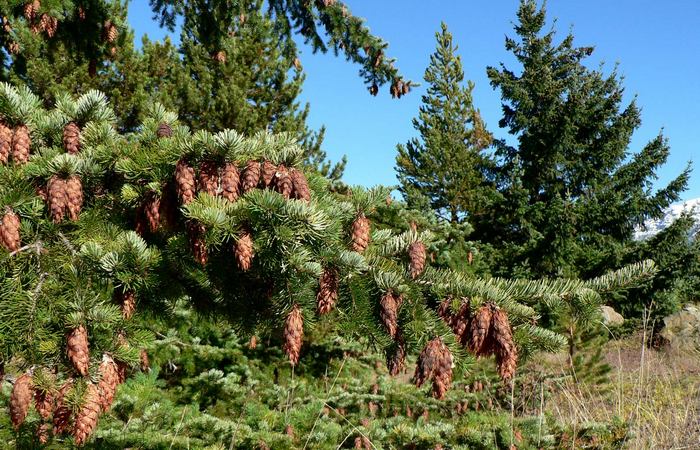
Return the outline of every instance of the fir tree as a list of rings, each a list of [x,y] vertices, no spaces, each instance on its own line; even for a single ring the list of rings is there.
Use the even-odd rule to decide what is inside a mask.
[[[518,39],[506,38],[506,49],[513,53],[522,70],[489,67],[487,71],[493,87],[500,89],[503,102],[503,117],[500,122],[518,142],[514,146],[498,142],[501,200],[496,202],[475,228],[474,237],[493,246],[497,257],[494,267],[503,275],[544,276],[592,276],[622,264],[631,248],[634,229],[650,217],[658,217],[666,206],[677,200],[687,184],[690,169],[685,170],[665,187],[651,194],[650,187],[656,171],[667,159],[670,150],[666,140],[661,134],[649,142],[640,152],[632,153],[629,148],[631,135],[640,125],[640,112],[635,102],[623,104],[623,88],[616,70],[607,76],[601,69],[588,69],[583,62],[593,51],[593,47],[575,47],[573,34],[569,34],[559,43],[555,42],[555,30],[543,31],[546,21],[545,9],[532,0],[522,0],[515,29]]]

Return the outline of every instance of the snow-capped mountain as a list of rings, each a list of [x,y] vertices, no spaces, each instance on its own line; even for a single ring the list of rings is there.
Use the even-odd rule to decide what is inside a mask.
[[[698,222],[695,226],[694,232],[700,231],[700,198],[696,198],[685,202],[671,205],[665,212],[664,216],[660,219],[656,220],[650,220],[646,222],[644,227],[640,228],[635,231],[635,239],[639,240],[643,240],[653,236],[667,227],[685,211],[692,211]]]

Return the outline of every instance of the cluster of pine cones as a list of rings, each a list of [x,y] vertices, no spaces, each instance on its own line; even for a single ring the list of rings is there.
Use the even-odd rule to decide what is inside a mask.
[[[38,15],[39,11],[41,8],[41,4],[39,0],[33,0],[33,1],[26,3],[23,8],[24,15],[30,26],[31,31],[36,34],[43,32],[46,32],[47,36],[50,38],[54,36],[57,30],[58,24],[58,19],[48,14],[44,13]]]
[[[12,129],[6,124],[0,121],[0,164],[6,165],[11,159],[14,164],[18,165],[22,165],[28,162],[30,154],[31,140],[28,127],[25,125],[19,125]]]
[[[463,300],[459,310],[455,315],[450,308],[451,299],[446,299],[438,306],[438,313],[441,317],[451,328],[461,344],[477,357],[495,355],[499,375],[504,382],[509,382],[514,375],[516,369],[518,356],[517,348],[513,339],[511,326],[506,312],[492,303],[483,304],[472,314],[468,300]]]

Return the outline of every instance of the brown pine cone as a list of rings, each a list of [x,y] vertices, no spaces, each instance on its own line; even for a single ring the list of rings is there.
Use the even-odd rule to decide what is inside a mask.
[[[469,336],[469,328],[471,321],[471,312],[469,299],[462,299],[462,303],[457,314],[454,315],[452,320],[451,327],[459,342],[464,346],[468,346]]]
[[[4,123],[0,122],[0,164],[4,165],[8,163],[11,149],[12,145],[12,139],[13,133],[11,129]]]
[[[50,432],[51,428],[50,424],[46,423],[41,423],[37,428],[36,432],[36,436],[39,443],[43,445],[47,444],[50,436]]]
[[[265,160],[262,165],[261,174],[262,185],[266,188],[270,187],[277,171],[277,166],[269,160]]]
[[[73,381],[69,378],[59,390],[56,397],[56,407],[53,413],[53,435],[59,435],[63,433],[69,428],[72,411],[71,407],[64,401],[65,397],[72,385]]]
[[[40,25],[42,29],[47,33],[48,38],[52,38],[55,34],[57,30],[58,24],[58,19],[54,17],[47,14],[42,14],[40,18]]]
[[[310,201],[311,195],[309,186],[306,178],[303,172],[295,168],[291,168],[290,173],[293,185],[293,193],[295,198],[306,201]]]
[[[150,361],[148,355],[148,354],[145,349],[141,349],[140,354],[140,368],[142,372],[146,372],[146,373],[150,372]]]
[[[198,180],[198,188],[200,192],[204,192],[212,196],[216,197],[219,183],[218,166],[212,161],[203,161],[200,165],[200,170]]]
[[[249,160],[246,165],[242,173],[241,178],[241,192],[244,194],[248,192],[257,187],[257,186],[260,181],[261,169],[261,165],[259,161]]]
[[[284,343],[283,348],[289,359],[292,366],[296,366],[299,360],[303,337],[303,317],[301,309],[298,304],[295,304],[286,318],[284,332]]]
[[[55,402],[54,395],[50,391],[42,389],[34,389],[34,395],[35,407],[37,411],[41,418],[45,420],[49,418],[53,412],[55,407]]]
[[[92,383],[88,383],[86,391],[83,399],[83,403],[76,415],[74,427],[72,432],[76,445],[82,446],[95,430],[101,410],[100,395],[98,388]]]
[[[221,177],[221,187],[222,191],[221,195],[228,200],[233,202],[237,200],[240,194],[239,190],[240,184],[240,174],[238,169],[234,163],[226,163],[224,166]]]
[[[491,333],[495,345],[496,361],[499,375],[504,382],[509,382],[515,373],[517,365],[518,353],[517,348],[513,339],[511,327],[506,313],[501,308],[495,308],[492,317],[491,325],[492,323]]]
[[[319,290],[317,296],[317,310],[319,315],[323,315],[329,313],[335,306],[338,296],[338,274],[336,270],[332,268],[326,268],[322,273],[319,284]]]
[[[117,366],[113,359],[109,356],[105,354],[99,368],[99,372],[100,380],[97,386],[100,397],[100,406],[102,411],[106,412],[111,407],[117,388],[121,382]]]
[[[76,371],[83,376],[88,376],[89,368],[89,354],[88,335],[87,331],[83,325],[80,325],[68,334],[67,339],[67,351],[68,357],[71,361]]]
[[[19,216],[15,213],[10,208],[6,208],[6,211],[0,222],[0,242],[7,251],[12,252],[17,251],[20,247],[21,242],[20,233],[20,225],[21,225]]]
[[[399,331],[395,340],[395,344],[393,350],[387,355],[387,366],[390,376],[397,376],[403,372],[405,368],[406,351],[405,344],[403,337]]]
[[[395,295],[391,290],[382,295],[380,302],[380,318],[387,332],[392,338],[396,338],[398,327],[398,311],[403,299],[401,296]]]
[[[31,141],[28,127],[25,125],[20,125],[14,129],[11,147],[12,157],[14,163],[18,165],[25,164],[29,160]]]
[[[252,235],[248,231],[244,231],[235,243],[234,252],[239,269],[243,271],[247,271],[250,269],[254,255],[254,251]]]
[[[157,129],[156,133],[157,137],[161,138],[168,137],[172,137],[173,131],[170,125],[166,123],[160,123]]]
[[[66,205],[70,220],[74,221],[78,220],[83,204],[83,192],[82,183],[80,177],[76,175],[72,175],[65,181]]]
[[[287,424],[285,428],[285,434],[293,439],[294,439],[294,430],[291,424]]]
[[[182,205],[186,205],[193,201],[196,195],[195,180],[195,171],[184,159],[180,159],[177,163],[175,169],[175,178],[178,197]]]
[[[352,237],[352,249],[361,254],[368,246],[370,237],[370,221],[363,213],[359,213],[352,225],[351,233]]]
[[[449,388],[452,381],[452,358],[451,353],[447,347],[442,341],[440,337],[430,340],[419,356],[414,376],[414,380],[417,387],[421,386],[426,382],[432,380],[432,394],[436,399],[441,399]]]
[[[155,233],[158,229],[160,224],[160,213],[161,201],[160,196],[156,193],[151,191],[147,195],[144,202],[143,207],[143,212],[149,229],[151,233]]]
[[[492,318],[492,309],[490,305],[484,303],[477,311],[475,315],[471,320],[468,333],[469,337],[468,347],[471,352],[478,356],[488,355],[490,347],[489,343],[490,339],[490,333]]]
[[[250,338],[249,342],[248,347],[250,350],[253,350],[257,348],[257,337],[254,335],[253,334]]]
[[[41,6],[40,1],[38,0],[34,0],[26,3],[23,8],[24,17],[26,18],[28,22],[32,22],[35,18],[37,13]]]
[[[16,379],[13,388],[10,399],[10,417],[15,430],[18,430],[24,421],[28,413],[32,398],[32,376],[28,373],[24,373]]]
[[[115,42],[118,35],[118,31],[115,25],[109,19],[104,22],[103,28],[103,40],[107,41],[107,42],[111,43]]]
[[[71,154],[77,154],[80,150],[80,136],[81,132],[80,128],[76,122],[70,122],[64,126],[63,133],[63,144],[66,151]]]
[[[208,250],[206,244],[204,234],[205,236],[206,229],[203,224],[195,221],[191,221],[186,225],[192,253],[195,260],[202,265],[206,264],[208,260]]]
[[[410,261],[409,266],[409,270],[410,274],[413,279],[417,278],[423,271],[425,266],[426,254],[426,249],[424,244],[420,241],[416,241],[410,245],[408,250]]]
[[[64,218],[67,208],[66,180],[65,180],[55,175],[49,179],[47,186],[47,198],[51,217],[54,223],[60,223]]]
[[[274,181],[275,190],[281,194],[284,197],[288,199],[291,197],[293,190],[293,184],[291,176],[289,171],[284,164],[280,164],[277,168],[275,176]]]
[[[117,302],[120,306],[122,311],[122,315],[125,320],[130,319],[133,315],[135,311],[136,307],[136,295],[134,291],[130,289],[125,290],[117,289],[114,294],[115,298]]]

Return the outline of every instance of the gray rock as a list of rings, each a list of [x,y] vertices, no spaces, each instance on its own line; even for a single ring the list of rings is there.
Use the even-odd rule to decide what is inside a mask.
[[[663,319],[664,325],[661,335],[665,342],[673,349],[697,352],[700,348],[700,307],[697,305],[686,305],[682,310]]]
[[[624,323],[624,317],[613,309],[612,307],[603,304],[600,308],[603,319],[603,323],[606,325],[620,325]]]

